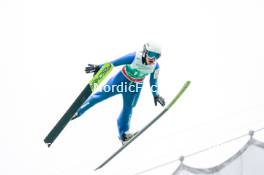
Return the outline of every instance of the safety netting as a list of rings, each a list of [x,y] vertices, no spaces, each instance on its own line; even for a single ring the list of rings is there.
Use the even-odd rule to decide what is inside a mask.
[[[264,142],[259,141],[251,137],[247,143],[235,154],[231,157],[222,163],[216,166],[208,168],[196,168],[185,165],[183,161],[181,163],[172,175],[227,175],[264,175]]]

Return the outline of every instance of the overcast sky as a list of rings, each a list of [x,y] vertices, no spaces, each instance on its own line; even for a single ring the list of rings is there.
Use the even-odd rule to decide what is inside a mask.
[[[186,155],[207,147],[246,133],[250,130],[264,127],[264,95],[263,91],[264,59],[264,0],[188,0],[184,1],[166,0],[136,0],[132,1],[118,0],[109,1],[105,0],[90,1],[84,0],[71,1],[67,0],[48,0],[44,1],[26,0],[0,0],[0,77],[1,81],[0,100],[1,107],[0,138],[0,174],[11,175],[17,174],[38,175],[85,175],[89,174],[102,175],[131,175],[159,164],[177,159],[182,155]],[[159,79],[159,91],[168,103],[178,92],[186,80],[191,80],[191,85],[171,110],[166,113],[162,118],[100,171],[92,171],[121,146],[117,136],[116,120],[122,108],[122,99],[119,95],[97,105],[83,115],[83,117],[70,123],[49,149],[42,141],[92,77],[84,73],[84,68],[88,63],[101,64],[133,51],[141,50],[144,42],[157,41],[162,47],[163,52],[159,62],[161,68]],[[149,87],[147,78],[137,106],[134,110],[131,126],[132,132],[141,129],[162,110],[162,107],[155,107]],[[185,163],[197,167],[210,167],[222,162],[244,145],[248,138],[246,137],[233,143],[216,148],[206,153],[185,159]],[[170,174],[177,168],[179,161],[144,174],[154,175]],[[116,67],[109,77],[114,76],[122,67]],[[259,132],[256,137],[263,141],[264,132]]]

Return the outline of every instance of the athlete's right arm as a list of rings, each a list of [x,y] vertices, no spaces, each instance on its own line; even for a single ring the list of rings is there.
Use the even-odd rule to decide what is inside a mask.
[[[132,52],[134,53],[130,53],[114,60],[109,63],[112,63],[114,67],[127,64],[131,64],[133,61],[135,57],[136,52]]]
[[[130,53],[114,60],[110,62],[115,67],[122,65],[129,64],[131,64],[133,61],[135,57],[136,52],[132,52],[134,53]],[[85,72],[88,73],[94,73],[94,75],[97,73],[102,66],[104,64],[97,65],[91,64],[87,64],[89,65],[85,68]]]

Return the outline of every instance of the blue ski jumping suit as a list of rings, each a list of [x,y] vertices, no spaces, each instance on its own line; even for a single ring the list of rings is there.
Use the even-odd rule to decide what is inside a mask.
[[[87,99],[77,112],[78,117],[82,115],[83,113],[96,104],[108,98],[118,94],[122,94],[123,100],[123,107],[121,112],[117,120],[118,131],[119,133],[119,138],[123,137],[126,131],[128,131],[130,127],[129,125],[133,107],[135,107],[139,98],[144,79],[146,76],[150,74],[150,84],[153,96],[157,96],[158,94],[157,89],[158,91],[157,81],[159,69],[159,65],[156,61],[153,65],[147,65],[142,62],[142,52],[133,52],[117,59],[111,62],[114,67],[124,65],[122,69],[105,84],[101,90],[95,93]],[[122,89],[120,88],[122,85]]]

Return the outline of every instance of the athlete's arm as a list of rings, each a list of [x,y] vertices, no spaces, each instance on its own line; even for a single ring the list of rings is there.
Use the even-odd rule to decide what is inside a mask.
[[[158,92],[158,76],[160,68],[159,64],[157,62],[154,70],[150,75],[150,85],[152,92],[152,93],[154,97],[159,95]]]

